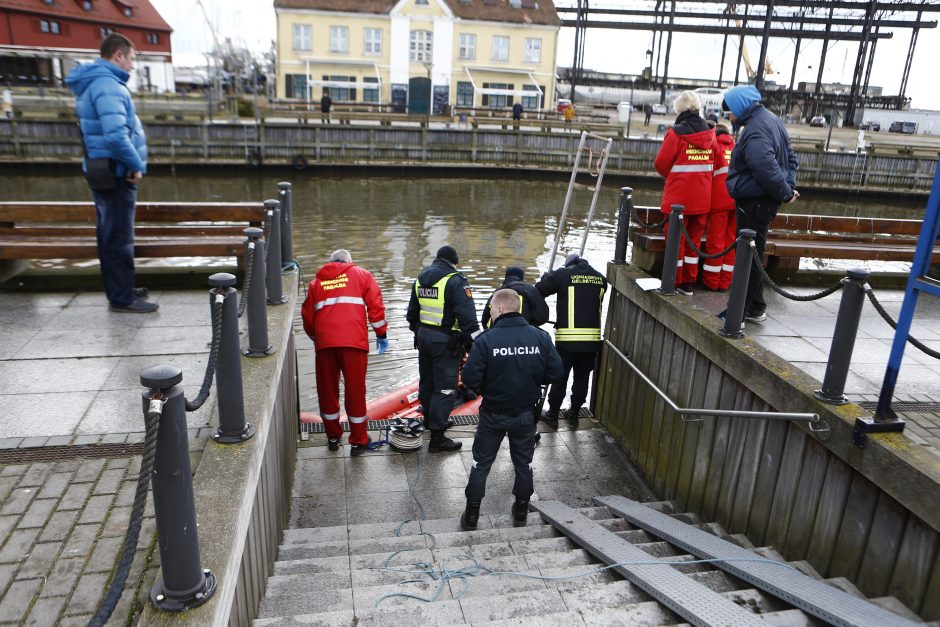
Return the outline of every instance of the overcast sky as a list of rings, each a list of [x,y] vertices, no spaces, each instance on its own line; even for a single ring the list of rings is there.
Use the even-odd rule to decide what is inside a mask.
[[[229,38],[259,53],[268,50],[276,34],[272,0],[200,0],[219,39]],[[586,69],[608,72],[639,74],[646,63],[645,51],[650,47],[652,32],[589,29],[587,37],[584,64]],[[151,0],[174,30],[172,41],[174,62],[179,65],[206,65],[205,52],[212,50],[213,38],[202,13],[192,0]],[[718,79],[722,36],[676,33],[673,39],[669,76]],[[929,29],[920,32],[907,92],[913,107],[940,110],[940,87],[933,72],[940,57],[940,29]],[[886,94],[897,94],[910,39],[910,30],[894,32],[894,39],[879,41],[870,84],[883,87]],[[823,76],[825,82],[851,83],[858,44],[845,42],[830,44]],[[768,78],[779,83],[788,84],[794,58],[795,40],[773,39],[768,55],[776,73]],[[803,42],[797,67],[796,81],[816,81],[822,42]],[[574,29],[563,28],[560,33],[557,65],[566,67],[572,64]],[[724,79],[733,78],[737,52],[733,37],[729,40]],[[757,63],[760,47],[759,38],[751,37],[745,41],[753,63]],[[937,20],[940,14],[927,14],[924,19]]]

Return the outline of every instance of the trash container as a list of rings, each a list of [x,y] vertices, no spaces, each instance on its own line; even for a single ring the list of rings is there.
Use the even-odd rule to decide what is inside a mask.
[[[628,102],[621,102],[617,105],[618,119],[619,123],[624,124],[628,124],[632,115],[632,104]]]

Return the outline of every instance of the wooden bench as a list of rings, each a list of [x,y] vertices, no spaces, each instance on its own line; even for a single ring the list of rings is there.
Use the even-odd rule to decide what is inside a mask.
[[[264,207],[262,203],[161,203],[137,203],[135,227],[135,258],[196,257],[236,257],[241,268],[243,251],[244,229],[249,226],[261,227],[264,220]],[[97,259],[94,204],[90,202],[0,202],[0,260],[51,259]]]
[[[842,259],[866,261],[912,261],[922,225],[922,220],[783,214],[778,214],[771,225],[765,250],[765,263],[769,274],[779,281],[791,280],[798,270],[800,258]],[[661,272],[665,241],[662,229],[645,228],[632,219],[633,262],[652,275]],[[637,213],[642,221],[647,224],[661,221],[664,217],[657,207],[638,207]],[[933,264],[940,264],[940,240],[933,253]]]

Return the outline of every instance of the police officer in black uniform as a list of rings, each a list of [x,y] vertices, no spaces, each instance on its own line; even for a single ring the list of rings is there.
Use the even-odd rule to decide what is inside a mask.
[[[535,443],[535,406],[540,396],[541,385],[561,380],[563,374],[562,363],[548,333],[529,324],[519,312],[519,295],[511,289],[500,289],[494,295],[491,302],[494,324],[475,341],[463,370],[463,382],[468,388],[483,395],[479,416],[479,423],[473,444],[473,462],[465,494],[468,502],[461,518],[461,527],[465,530],[476,529],[488,473],[494,461],[504,436],[508,434],[510,454],[515,470],[513,493],[516,498],[511,510],[515,526],[525,526],[529,500],[534,490],[531,466]]]
[[[525,282],[524,277],[524,269],[516,266],[511,266],[506,269],[505,278],[500,289],[505,288],[511,289],[519,294],[522,299],[522,315],[529,323],[535,326],[541,326],[549,320],[549,309],[543,297],[535,287]],[[491,296],[484,307],[481,319],[482,328],[489,328],[491,322]]]
[[[438,249],[436,258],[431,265],[423,269],[414,283],[406,317],[415,336],[415,346],[419,352],[419,400],[431,433],[429,452],[447,452],[460,450],[462,444],[445,436],[450,413],[453,409],[458,383],[458,370],[460,361],[480,330],[476,317],[475,307],[468,281],[457,269],[458,255],[453,247],[446,245]]]
[[[541,417],[550,427],[557,427],[560,408],[565,395],[569,374],[575,370],[569,409],[566,416],[569,421],[576,423],[581,408],[586,400],[590,373],[594,369],[597,355],[601,347],[601,308],[607,285],[606,278],[576,253],[571,253],[566,259],[563,267],[544,275],[535,286],[544,297],[557,293],[555,332],[555,343],[564,365],[564,379],[552,386],[548,396],[548,408]]]

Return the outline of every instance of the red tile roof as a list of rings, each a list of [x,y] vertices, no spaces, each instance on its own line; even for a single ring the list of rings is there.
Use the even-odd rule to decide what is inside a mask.
[[[172,29],[148,0],[93,0],[93,10],[84,11],[82,0],[55,0],[51,5],[41,0],[0,0],[0,10],[4,10],[85,21],[90,21],[107,25],[124,26],[170,33]],[[131,7],[133,16],[127,18],[124,14],[124,7]]]
[[[465,19],[560,26],[561,22],[557,14],[552,0],[539,0],[521,3],[527,5],[519,8],[511,6],[508,0],[444,0],[453,13],[460,18]],[[359,13],[386,14],[397,4],[399,0],[274,0],[274,8],[295,9],[309,9]]]

